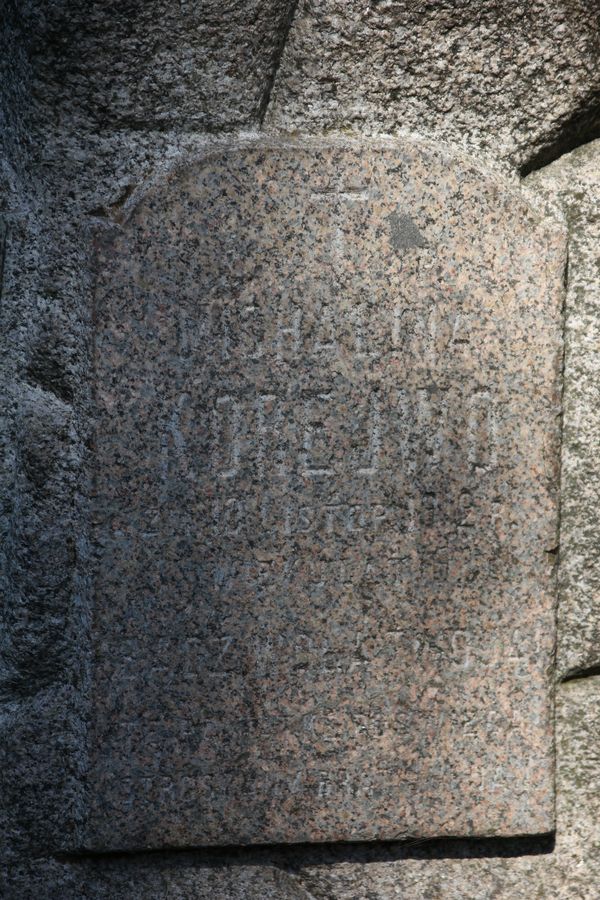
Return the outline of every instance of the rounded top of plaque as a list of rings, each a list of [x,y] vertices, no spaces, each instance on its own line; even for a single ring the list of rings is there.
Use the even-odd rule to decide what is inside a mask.
[[[494,161],[470,156],[460,148],[445,144],[434,144],[418,136],[404,135],[398,137],[382,136],[358,139],[340,135],[330,135],[325,138],[310,136],[280,137],[272,135],[239,137],[235,140],[218,138],[206,145],[204,151],[186,155],[159,170],[133,192],[124,205],[119,220],[130,219],[156,191],[172,190],[174,183],[207,166],[233,171],[251,166],[264,166],[266,171],[278,171],[280,175],[292,176],[296,161],[303,160],[315,191],[342,191],[346,187],[360,199],[360,192],[369,186],[373,190],[391,175],[401,175],[410,169],[414,183],[423,185],[435,178],[442,182],[449,180],[457,186],[467,181],[477,181],[481,190],[483,184],[495,185],[498,192],[524,207],[529,207],[535,219],[545,218],[549,228],[563,228],[560,211],[540,211],[540,201],[518,182],[512,179]],[[397,161],[394,168],[386,167],[385,160]],[[344,185],[344,170],[349,176]]]
[[[152,183],[128,205],[124,222],[99,237],[95,302],[96,484],[94,506],[97,624],[93,844],[103,848],[144,843],[197,844],[379,839],[450,834],[523,834],[552,828],[552,703],[547,674],[554,642],[554,585],[548,550],[556,544],[562,287],[565,235],[515,190],[466,160],[414,141],[284,141],[264,140],[216,147]],[[526,685],[528,703],[515,702]]]

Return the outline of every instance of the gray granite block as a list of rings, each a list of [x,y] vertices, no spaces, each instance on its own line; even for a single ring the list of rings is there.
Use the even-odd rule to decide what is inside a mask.
[[[526,183],[565,211],[569,232],[569,270],[565,325],[564,418],[562,454],[559,632],[558,637],[558,674],[562,676],[600,665],[600,527],[598,518],[600,506],[600,214],[600,141],[579,149],[529,178]]]
[[[287,33],[294,0],[246,0],[225,5],[215,0],[171,2],[167,0],[146,0],[142,3],[118,0],[90,3],[80,0],[59,0],[50,4],[42,0],[7,1],[12,13],[6,30],[25,62],[24,77],[20,91],[21,112],[31,121],[50,113],[53,127],[66,122],[81,134],[111,128],[138,131],[177,129],[184,131],[229,130],[259,122],[269,97],[272,80]]]
[[[84,900],[180,900],[313,900],[298,878],[268,864],[245,864],[232,860],[227,864],[215,859],[200,859],[192,853],[136,855],[125,855],[120,858],[104,858],[67,862],[48,859],[18,860],[8,869],[0,872],[0,889],[3,900]]]
[[[288,131],[320,132],[335,129],[365,134],[377,132],[396,134],[400,128],[460,143],[466,141],[518,166],[555,154],[565,143],[581,141],[580,134],[598,127],[597,91],[600,86],[598,4],[581,0],[560,3],[543,0],[486,0],[474,3],[451,0],[416,3],[411,0],[398,0],[366,3],[343,0],[300,0],[282,59],[266,120],[269,126]]]

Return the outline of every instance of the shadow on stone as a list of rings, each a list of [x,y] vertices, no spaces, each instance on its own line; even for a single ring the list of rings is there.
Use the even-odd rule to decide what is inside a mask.
[[[563,122],[561,127],[552,134],[552,139],[523,164],[520,170],[520,174],[523,178],[533,172],[543,168],[556,160],[565,154],[570,153],[578,147],[588,143],[600,137],[600,95],[594,95],[593,102],[583,110],[579,109]]]
[[[56,858],[68,863],[115,862],[126,861],[128,866],[165,865],[215,867],[225,866],[272,865],[293,869],[316,865],[334,865],[347,862],[363,863],[393,862],[405,859],[476,859],[511,858],[552,854],[555,848],[555,834],[550,833],[541,835],[505,838],[445,838],[401,841],[280,845],[270,845],[250,847],[198,848],[178,848],[125,852],[91,852],[62,854]]]

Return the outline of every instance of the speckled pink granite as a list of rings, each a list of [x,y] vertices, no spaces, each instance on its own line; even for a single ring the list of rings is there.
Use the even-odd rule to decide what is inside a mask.
[[[516,834],[549,831],[553,825],[552,663],[554,644],[554,553],[556,547],[562,290],[566,240],[560,226],[535,212],[518,192],[466,162],[419,143],[270,143],[219,148],[154,185],[134,205],[125,221],[98,238],[95,370],[97,413],[94,539],[97,556],[89,847],[108,849],[176,845],[392,839],[410,836]]]

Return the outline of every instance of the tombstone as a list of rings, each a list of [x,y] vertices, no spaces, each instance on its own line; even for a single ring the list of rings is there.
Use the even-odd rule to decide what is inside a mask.
[[[91,809],[88,846],[94,849],[315,841],[357,841],[452,835],[508,835],[547,832],[553,828],[552,666],[554,638],[562,288],[565,254],[563,229],[531,206],[520,191],[465,160],[417,142],[281,142],[264,140],[218,147],[157,181],[132,203],[125,220],[98,235],[95,328],[96,431],[93,539],[96,555],[90,787]]]

